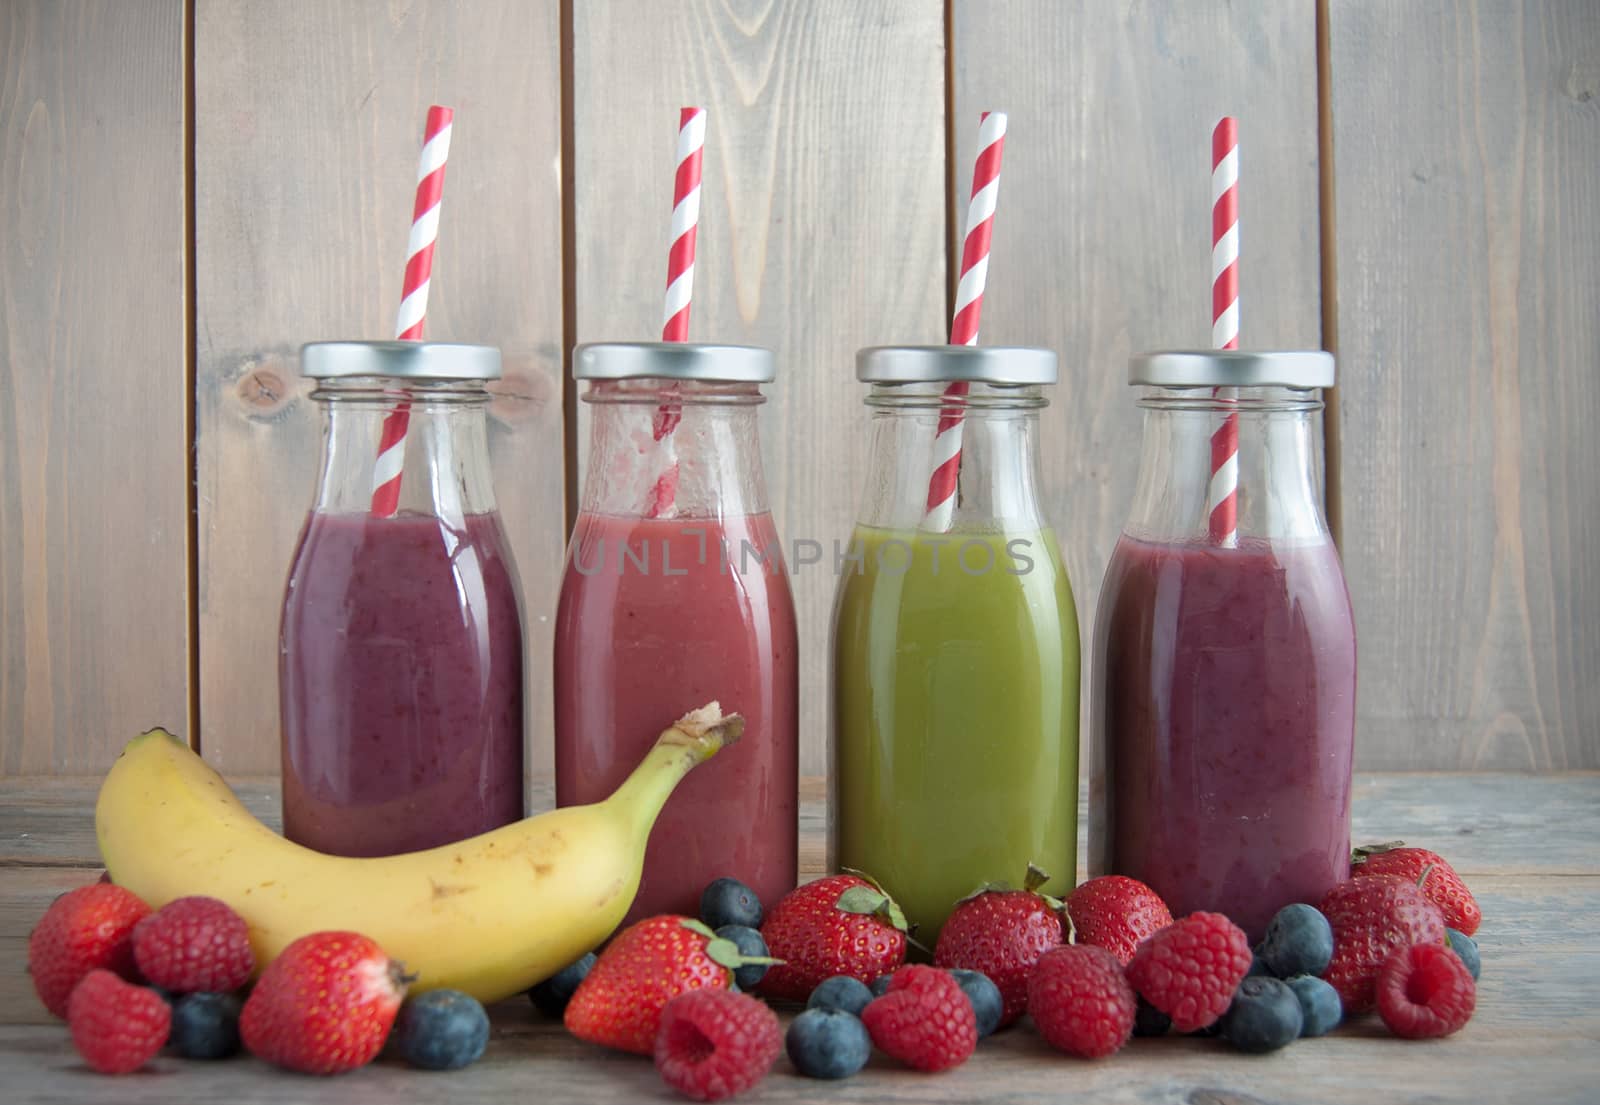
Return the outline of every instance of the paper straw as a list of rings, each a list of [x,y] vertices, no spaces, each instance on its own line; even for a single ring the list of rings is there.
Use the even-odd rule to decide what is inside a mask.
[[[452,129],[453,109],[436,105],[429,107],[419,165],[401,301],[396,324],[396,340],[422,341],[433,259],[437,239],[444,177]],[[394,515],[398,507],[407,431],[409,424],[410,402],[404,399],[384,416],[374,474],[371,514],[382,518]]]
[[[700,206],[703,150],[707,116],[702,108],[685,107],[680,110],[667,281],[664,303],[662,338],[664,342],[687,342],[693,287],[696,242]],[[652,425],[653,438],[659,442],[666,439],[669,464],[652,488],[646,510],[653,519],[672,513],[680,470],[669,438],[681,420],[681,406],[665,403],[658,407]]]
[[[960,273],[949,339],[951,345],[977,345],[988,265],[993,219],[996,208],[1007,118],[1002,112],[984,112],[981,118],[971,195],[967,212]],[[934,461],[925,509],[924,528],[942,533],[950,527],[957,494],[962,445],[963,403],[952,403],[941,411],[935,438]],[[945,388],[944,397],[962,400],[969,392],[967,381],[956,381]]]
[[[1215,127],[1212,138],[1212,340],[1214,349],[1238,349],[1239,328],[1238,277],[1238,156],[1237,121],[1232,117],[1223,117]],[[1211,437],[1210,477],[1207,494],[1208,533],[1211,543],[1231,547],[1237,545],[1238,437],[1238,411],[1228,412]]]

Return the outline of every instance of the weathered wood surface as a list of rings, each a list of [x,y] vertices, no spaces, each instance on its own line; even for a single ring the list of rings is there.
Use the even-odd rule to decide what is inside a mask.
[[[1600,885],[1600,774],[1366,776],[1359,780],[1354,813],[1358,839],[1402,837],[1437,846],[1458,862],[1486,913],[1479,935],[1485,966],[1474,1020],[1454,1038],[1427,1043],[1402,1043],[1371,1018],[1268,1057],[1242,1057],[1214,1040],[1140,1040],[1110,1060],[1085,1064],[1053,1053],[1026,1024],[991,1039],[964,1068],[936,1077],[907,1073],[878,1054],[864,1074],[843,1084],[820,1084],[796,1077],[786,1059],[748,1100],[781,1102],[1056,1101],[1066,1098],[1113,1102],[1264,1103],[1477,1102],[1486,1101],[1591,1102],[1600,1073],[1600,1008],[1592,1001],[1600,979]],[[315,1080],[279,1073],[251,1059],[201,1065],[163,1056],[141,1076],[111,1080],[87,1072],[59,1023],[49,1023],[21,969],[27,932],[54,895],[92,878],[92,852],[57,850],[73,867],[16,867],[12,842],[20,824],[41,824],[58,840],[89,844],[83,830],[68,834],[68,822],[88,823],[93,784],[62,785],[50,791],[6,785],[0,796],[0,1023],[0,1047],[0,1074],[10,1102],[43,1102],[362,1101],[500,1101],[537,1091],[552,1101],[593,1102],[675,1100],[646,1061],[581,1045],[517,1000],[495,1008],[491,1047],[482,1062],[458,1074],[429,1076],[387,1061],[339,1079]],[[804,810],[803,876],[821,872],[821,791],[810,780]],[[275,804],[273,789],[251,780],[240,788],[253,809]]]
[[[982,110],[1007,111],[1008,131],[983,314],[983,344],[1044,346],[1059,352],[1061,379],[1041,420],[1043,507],[1058,533],[1078,604],[1087,675],[1098,593],[1107,561],[1129,512],[1139,468],[1141,417],[1126,381],[1129,354],[1152,349],[1210,346],[1211,130],[1222,115],[1238,116],[1240,132],[1241,332],[1247,349],[1320,347],[1315,9],[1297,4],[1152,3],[1037,4],[1028,0],[953,0],[955,182],[963,214]],[[1089,749],[1088,694],[1083,694],[1083,749]]]
[[[0,775],[98,772],[106,767],[107,734],[138,718],[186,732],[189,712],[185,287],[182,1],[178,0],[97,0],[66,4],[45,0],[18,0],[0,5]]]
[[[1600,504],[1600,437],[1592,428],[1600,409],[1600,176],[1600,21],[1593,0],[1445,5],[1335,0],[1330,9],[1335,160],[1344,548],[1361,645],[1359,719],[1364,734],[1406,732],[1405,741],[1362,741],[1364,768],[1558,769],[1600,766],[1595,718],[1600,715],[1600,558],[1595,555]]]
[[[1464,876],[1600,875],[1600,773],[1574,772],[1549,775],[1446,773],[1390,773],[1357,775],[1354,788],[1355,843],[1373,843],[1402,836],[1445,853]],[[91,815],[98,781],[77,778],[0,781],[0,871],[16,866],[99,868]],[[821,872],[826,818],[823,778],[811,776],[800,781],[800,864],[802,871]],[[276,778],[250,777],[229,780],[245,806],[275,829],[280,826],[280,797]],[[554,808],[553,787],[548,777],[532,780],[528,806],[533,812]],[[1079,828],[1079,875],[1085,871],[1086,833]],[[1086,808],[1086,795],[1080,790],[1079,812]]]
[[[672,3],[574,4],[575,209],[577,341],[658,339],[667,260],[674,144],[680,105],[699,105],[709,111],[691,332],[695,341],[762,345],[776,350],[779,374],[761,419],[766,470],[775,516],[785,542],[811,538],[826,547],[849,536],[866,469],[864,393],[854,378],[854,353],[867,344],[943,341],[945,304],[944,5],[938,0],[882,0],[866,8],[852,0],[783,0],[763,5],[730,6],[718,0],[682,0]],[[801,645],[801,769],[810,774],[825,770],[829,624],[834,578],[826,563],[793,575]],[[586,461],[586,433],[574,448],[575,464]]]
[[[556,0],[331,4],[198,0],[195,31],[196,134],[197,400],[201,720],[206,756],[229,773],[275,770],[278,762],[277,629],[283,584],[300,523],[313,498],[322,420],[298,374],[298,346],[309,339],[392,337],[403,272],[422,122],[429,103],[452,105],[456,113],[428,314],[429,337],[496,344],[503,350],[506,376],[491,412],[491,448],[498,498],[523,582],[528,640],[529,771],[549,770],[548,630],[564,540],[561,425],[562,319],[558,6]]]

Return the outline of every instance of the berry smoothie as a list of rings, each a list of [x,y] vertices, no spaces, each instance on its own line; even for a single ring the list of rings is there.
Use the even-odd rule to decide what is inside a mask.
[[[1234,549],[1195,543],[1158,544],[1123,536],[1112,557],[1100,601],[1096,647],[1096,730],[1105,741],[1110,871],[1144,880],[1166,900],[1175,916],[1204,909],[1229,915],[1256,941],[1276,909],[1293,902],[1317,902],[1325,891],[1348,876],[1356,653],[1350,601],[1332,542],[1284,543],[1246,538]]]
[[[851,543],[862,550],[861,569],[842,578],[835,605],[833,639],[834,837],[839,865],[869,872],[897,899],[929,948],[957,901],[987,882],[1018,882],[1030,861],[1052,874],[1055,893],[1075,885],[1078,778],[1079,643],[1075,606],[1053,531],[909,533],[859,525]]]
[[[608,798],[673,720],[713,699],[746,719],[743,738],[689,775],[669,799],[650,836],[638,895],[624,924],[661,912],[695,916],[704,886],[721,875],[745,881],[769,906],[794,887],[797,879],[798,667],[795,613],[776,528],[769,513],[698,519],[645,519],[584,512],[577,519],[554,631],[556,785],[560,807]]]
[[[318,851],[351,856],[386,855],[434,847],[499,827],[523,816],[523,665],[519,588],[499,518],[495,513],[468,515],[456,527],[432,515],[402,513],[392,517],[314,512],[308,516],[293,563],[282,613],[280,659],[284,835]]]

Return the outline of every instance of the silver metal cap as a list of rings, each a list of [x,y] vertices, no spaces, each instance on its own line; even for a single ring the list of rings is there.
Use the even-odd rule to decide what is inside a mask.
[[[775,358],[772,350],[751,346],[656,342],[639,343],[590,343],[576,346],[573,359],[574,379],[605,379],[655,378],[732,383],[765,383],[775,379]]]
[[[441,342],[363,341],[329,341],[305,344],[301,350],[301,374],[310,378],[369,376],[443,380],[499,379],[502,373],[500,349],[492,346]]]
[[[1335,380],[1335,362],[1332,354],[1324,351],[1261,352],[1225,350],[1161,351],[1137,354],[1129,359],[1129,384],[1173,388],[1198,387],[1257,387],[1274,386],[1301,389],[1331,388]]]
[[[899,383],[964,381],[998,385],[1026,385],[1055,384],[1058,379],[1057,357],[1054,351],[1036,348],[935,345],[931,346],[885,346],[864,348],[857,352],[857,379],[872,383]]]

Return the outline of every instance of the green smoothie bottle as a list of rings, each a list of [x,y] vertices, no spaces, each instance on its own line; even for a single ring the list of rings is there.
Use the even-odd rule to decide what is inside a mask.
[[[1074,601],[1056,540],[1037,505],[1037,412],[1046,405],[1041,386],[1057,381],[1056,355],[1046,350],[938,346],[865,349],[858,354],[857,377],[870,384],[872,453],[859,520],[849,546],[835,558],[839,572],[833,620],[830,842],[832,862],[873,876],[897,899],[929,949],[956,902],[988,882],[1020,883],[1030,862],[1054,876],[1046,890],[1064,895],[1075,883],[1078,759],[1079,636]]]

